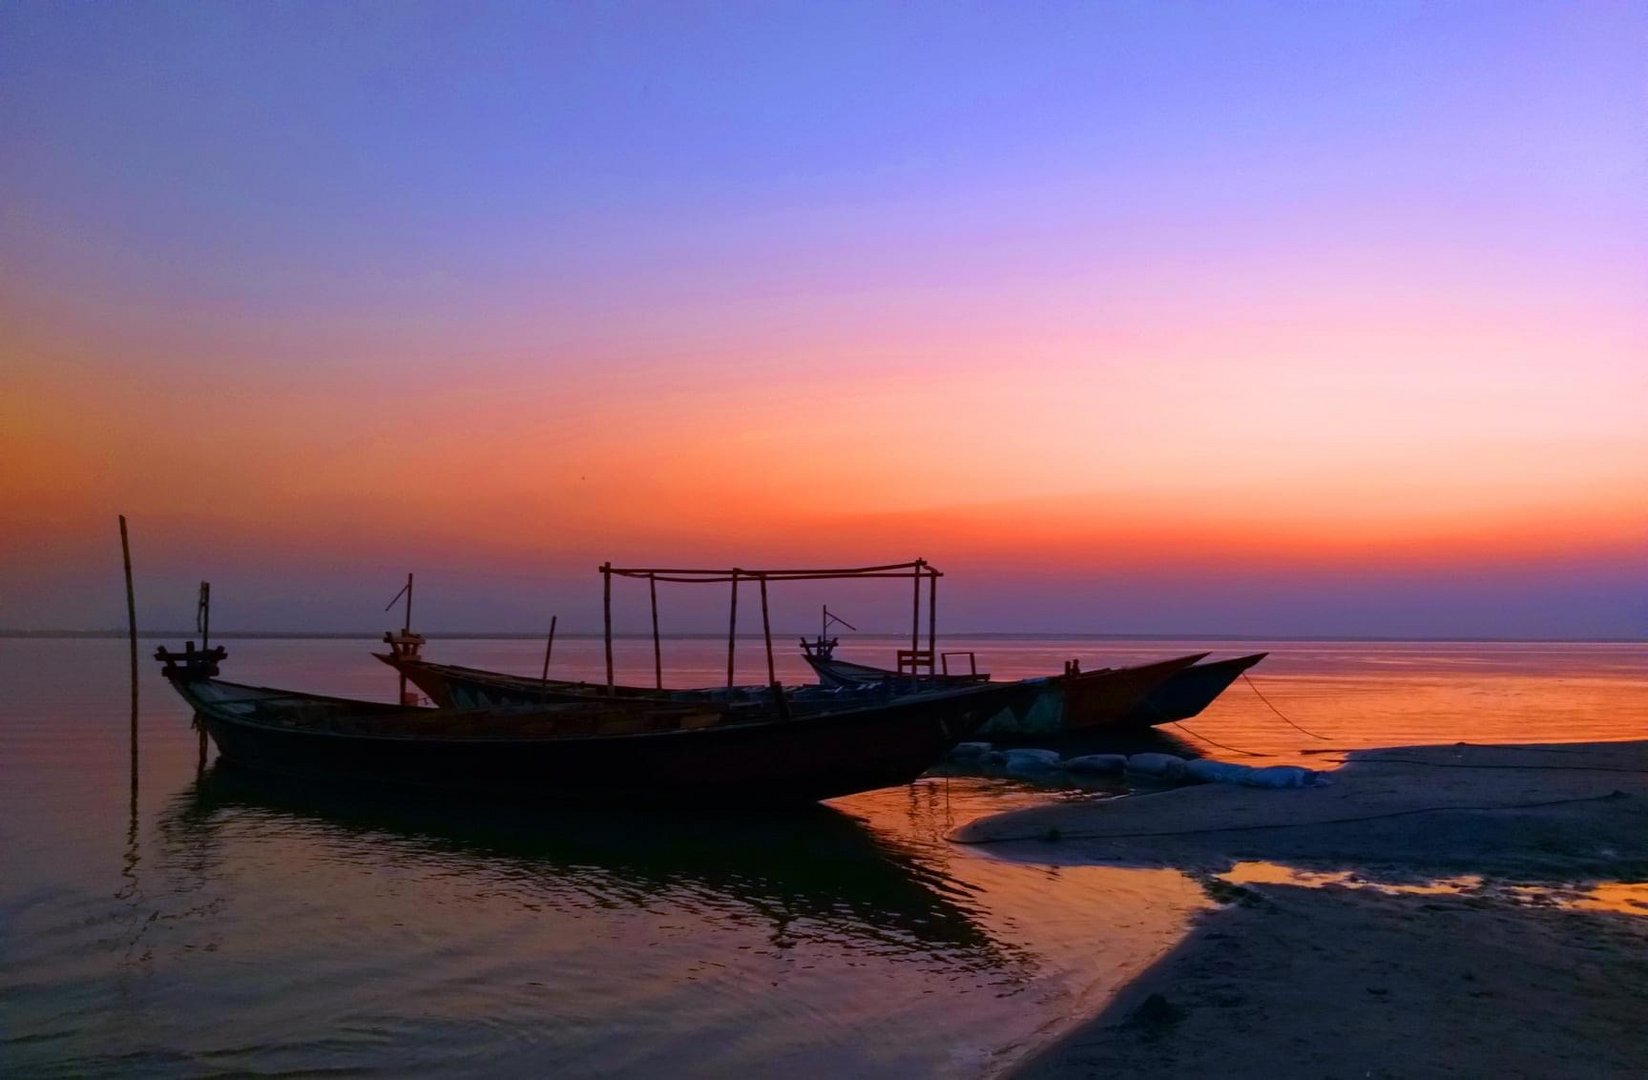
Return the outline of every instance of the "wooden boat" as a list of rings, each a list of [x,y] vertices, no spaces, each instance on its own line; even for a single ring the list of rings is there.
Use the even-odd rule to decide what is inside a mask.
[[[603,700],[670,702],[746,702],[754,700],[771,700],[772,691],[767,687],[752,686],[696,689],[659,689],[616,684],[610,689],[603,683],[535,678],[457,665],[436,663],[398,651],[371,654],[400,673],[439,708],[477,708]]]
[[[822,635],[812,639],[801,637],[800,642],[805,660],[819,678],[821,685],[837,689],[861,688],[866,686],[905,683],[928,685],[964,685],[989,681],[989,675],[975,670],[965,674],[933,673],[924,674],[907,669],[898,671],[837,659],[833,654],[840,640]]]
[[[558,801],[624,803],[794,804],[811,802],[910,782],[991,716],[1026,694],[1017,684],[945,688],[838,707],[792,704],[780,695],[767,704],[590,701],[496,709],[432,709],[361,701],[225,682],[215,677],[222,648],[207,653],[157,651],[170,682],[195,711],[227,764],[274,774]]]
[[[1209,655],[1203,652],[1143,665],[1083,672],[1072,663],[1063,674],[1030,681],[1039,691],[1027,707],[996,715],[980,728],[979,735],[991,736],[1047,735],[1111,727],[1137,727],[1162,722],[1172,717],[1151,718],[1139,713],[1149,695],[1166,681]],[[918,681],[905,673],[835,659],[832,654],[834,642],[823,639],[804,644],[804,657],[825,684],[840,686],[864,686],[878,681],[904,685],[933,682],[942,685],[976,685],[983,676],[969,675],[922,676]]]
[[[1220,661],[1196,664],[1175,673],[1145,696],[1144,700],[1128,714],[1127,722],[1142,725],[1164,723],[1196,717],[1247,670],[1265,658],[1269,653],[1262,652]]]

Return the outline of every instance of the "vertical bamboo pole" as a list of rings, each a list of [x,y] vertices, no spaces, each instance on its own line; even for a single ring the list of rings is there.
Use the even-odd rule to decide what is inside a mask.
[[[649,585],[655,666],[655,688],[663,690],[662,678],[661,647],[656,584],[656,574],[649,574]]]
[[[770,627],[768,603],[767,580],[764,573],[759,579],[764,637],[765,641],[768,681],[769,686],[773,686],[777,683],[776,679]]]
[[[612,644],[611,581],[611,563],[606,561],[600,568],[603,578],[604,635],[607,690],[609,696],[614,695],[614,674]]]
[[[920,628],[921,586],[923,560],[917,559],[914,564],[913,583],[913,614],[911,648],[911,676],[915,678],[918,674],[916,654],[919,650]]]
[[[139,692],[137,647],[137,629],[135,611],[135,600],[127,523],[123,514],[118,519],[122,547],[128,616],[130,667],[130,691],[132,711],[132,733],[134,741],[134,754],[137,731],[137,709]]]
[[[727,668],[727,687],[734,687],[735,671],[735,657],[736,625],[739,571],[735,568],[732,572],[731,579],[731,597],[729,629]]]
[[[935,569],[929,568],[928,637],[928,647],[935,666],[932,670],[935,675],[938,658],[938,653],[936,649],[936,588],[939,574]]]
[[[553,614],[547,638],[541,680],[543,690],[547,692],[547,682],[558,616]]]
[[[202,651],[209,650],[210,600],[210,582],[201,581],[198,605],[198,628],[202,636]],[[197,720],[198,743],[197,748],[197,771],[203,771],[206,765],[208,749],[208,738],[204,723]],[[210,664],[209,659],[202,662]]]
[[[127,522],[123,514],[118,517],[123,559],[129,634],[130,676],[130,719],[129,724],[131,801],[133,820],[135,821],[138,791],[139,739],[139,681],[137,633],[135,610],[135,599]]]

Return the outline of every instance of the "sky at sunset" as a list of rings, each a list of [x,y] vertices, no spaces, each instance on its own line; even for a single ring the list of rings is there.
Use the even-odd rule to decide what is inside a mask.
[[[196,580],[211,578],[226,629],[372,629],[408,569],[419,572],[420,624],[446,630],[598,629],[600,562],[747,567],[930,560],[944,570],[941,629],[1068,632],[1567,637],[1648,635],[1648,5],[1632,2],[845,4],[22,3],[0,6],[0,628],[113,627],[124,621],[116,513],[132,520],[141,622],[156,628],[187,624]],[[776,591],[778,623],[805,629],[831,596],[873,627],[903,625],[906,593]],[[710,632],[725,624],[720,594],[671,593],[666,626]],[[645,630],[642,585],[620,599],[628,629]]]

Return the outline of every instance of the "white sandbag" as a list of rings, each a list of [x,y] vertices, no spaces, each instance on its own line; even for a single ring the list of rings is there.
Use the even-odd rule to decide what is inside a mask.
[[[950,752],[948,756],[953,760],[962,761],[983,758],[991,752],[992,748],[991,744],[987,742],[963,742],[956,745]]]
[[[1041,749],[1013,749],[1006,752],[1006,766],[1009,771],[1023,773],[1042,773],[1057,769],[1060,764],[1060,756],[1056,751]]]
[[[1139,753],[1127,758],[1126,771],[1148,777],[1172,780],[1182,779],[1186,773],[1186,762],[1177,756],[1159,753]]]
[[[1318,776],[1313,770],[1298,766],[1276,765],[1249,770],[1246,776],[1239,782],[1249,786],[1269,788],[1297,788],[1311,786],[1317,782]]]
[[[1120,774],[1126,769],[1127,755],[1117,754],[1093,754],[1075,757],[1065,760],[1062,765],[1068,772],[1087,775]]]
[[[1185,764],[1187,778],[1204,783],[1221,782],[1228,783],[1245,783],[1247,775],[1254,771],[1250,766],[1222,762],[1209,759],[1192,759]]]

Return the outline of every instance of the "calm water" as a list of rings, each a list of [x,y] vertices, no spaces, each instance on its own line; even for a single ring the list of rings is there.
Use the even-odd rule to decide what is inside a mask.
[[[1176,942],[1204,900],[1199,887],[1174,871],[1016,866],[942,841],[948,828],[982,814],[1052,798],[1101,797],[982,779],[929,780],[788,815],[533,814],[411,798],[354,799],[251,782],[214,767],[197,776],[194,739],[181,703],[145,664],[138,792],[131,791],[124,642],[0,640],[0,1072],[53,1075],[323,1072],[603,1075],[976,1076],[1043,1042]],[[1342,748],[1403,742],[1644,738],[1648,733],[1648,669],[1640,645],[1277,644],[1253,677],[1270,702],[1318,739],[1287,725],[1242,682],[1179,735],[1187,746],[1242,760],[1235,751],[1320,763]],[[391,700],[395,679],[354,641],[233,641],[225,677]],[[980,662],[1001,677],[1049,672],[1074,655],[1091,667],[1212,647],[1194,642],[979,641]],[[541,656],[531,642],[434,642],[432,658],[534,672]],[[724,656],[713,641],[666,642],[667,678],[680,685],[724,679]],[[558,641],[556,673],[595,675],[600,642]],[[650,676],[650,643],[620,642],[620,669],[635,682]],[[894,644],[865,638],[843,647],[842,657],[882,663]],[[739,667],[758,682],[763,662],[751,647]],[[780,677],[803,682],[800,660],[783,656]]]

